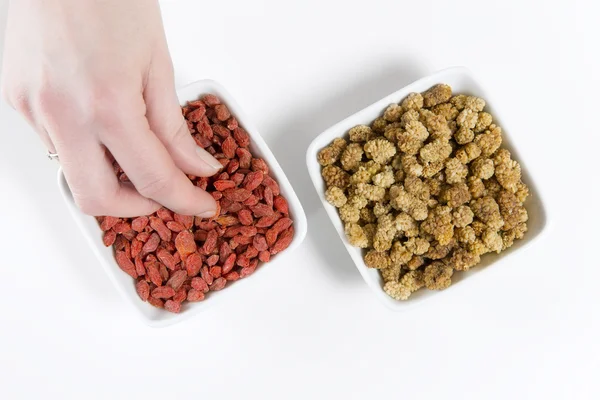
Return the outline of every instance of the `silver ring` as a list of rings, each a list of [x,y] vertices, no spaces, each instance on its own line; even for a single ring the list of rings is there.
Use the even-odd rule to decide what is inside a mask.
[[[47,155],[48,159],[53,160],[59,161],[59,157],[57,153],[53,153],[49,151],[47,151]]]

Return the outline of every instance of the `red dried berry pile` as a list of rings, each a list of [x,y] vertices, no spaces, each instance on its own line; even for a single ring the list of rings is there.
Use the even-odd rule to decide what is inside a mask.
[[[122,270],[136,280],[136,289],[141,299],[155,306],[176,313],[180,312],[182,303],[202,301],[208,292],[223,289],[227,284],[252,274],[261,262],[268,262],[272,256],[286,249],[292,242],[294,231],[286,199],[280,194],[279,185],[269,174],[268,166],[263,159],[253,157],[249,149],[250,137],[216,95],[206,95],[200,100],[190,102],[181,109],[195,141],[223,164],[223,171],[209,178],[188,176],[193,183],[210,193],[217,202],[217,216],[209,219],[180,215],[163,207],[152,215],[134,218],[96,217],[104,234],[103,241],[106,246],[113,246],[117,263]],[[127,181],[127,177],[115,162],[115,170],[120,180]]]

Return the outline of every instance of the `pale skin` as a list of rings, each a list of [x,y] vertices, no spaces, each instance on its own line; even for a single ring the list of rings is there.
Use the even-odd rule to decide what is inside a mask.
[[[222,165],[208,153],[196,145],[182,116],[174,87],[173,68],[166,42],[158,3],[153,0],[13,0],[10,4],[6,35],[2,83],[2,91],[8,104],[22,114],[36,131],[49,151],[57,154],[76,203],[85,214],[126,217],[150,214],[163,205],[181,214],[208,217],[215,215],[216,203],[210,195],[192,184],[186,175],[212,176]],[[111,153],[130,179],[132,184],[121,183],[116,177],[106,151]]]

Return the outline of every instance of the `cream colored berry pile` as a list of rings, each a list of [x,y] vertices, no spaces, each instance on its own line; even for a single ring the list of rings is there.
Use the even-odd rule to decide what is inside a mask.
[[[484,111],[485,100],[473,96],[459,95],[453,96],[450,86],[440,83],[424,93],[411,93],[399,104],[392,104],[370,126],[360,125],[349,130],[347,138],[338,138],[319,152],[318,158],[327,187],[325,195],[328,202],[338,208],[349,242],[354,246],[365,249],[364,260],[368,267],[380,269],[386,293],[396,300],[406,300],[415,291],[423,287],[440,290],[449,287],[454,270],[465,271],[478,264],[482,255],[491,252],[501,252],[526,233],[528,215],[523,203],[528,195],[528,188],[521,180],[521,169],[508,150],[502,148],[502,129],[494,124],[492,115]]]

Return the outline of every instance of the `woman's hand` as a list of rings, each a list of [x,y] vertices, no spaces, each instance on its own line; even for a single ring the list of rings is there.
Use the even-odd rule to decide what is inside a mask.
[[[150,214],[162,205],[182,214],[206,217],[214,215],[217,205],[211,196],[193,185],[185,175],[210,176],[217,172],[222,165],[208,153],[196,145],[182,116],[174,88],[172,65],[165,38],[158,3],[152,0],[19,0],[10,3],[6,37],[2,88],[8,103],[24,116],[40,135],[49,151],[58,153],[63,170],[77,204],[86,213],[92,215],[133,216]],[[116,178],[107,151],[113,155],[134,185],[123,184]]]

